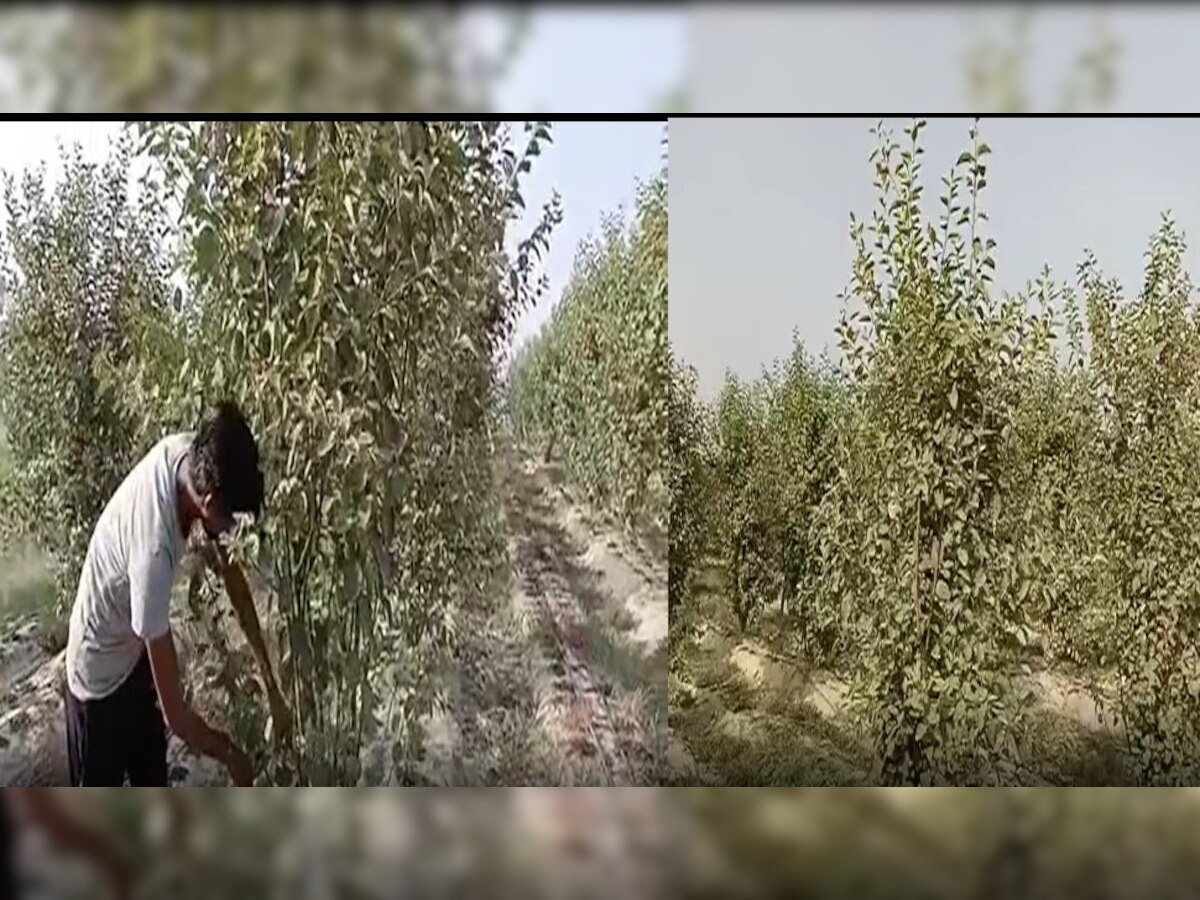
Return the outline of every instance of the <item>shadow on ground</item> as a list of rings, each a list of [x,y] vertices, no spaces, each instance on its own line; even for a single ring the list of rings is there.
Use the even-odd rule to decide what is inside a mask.
[[[781,786],[870,785],[876,777],[870,741],[845,703],[847,684],[839,675],[809,668],[802,660],[781,655],[777,649],[788,646],[786,621],[775,622],[763,634],[738,635],[720,594],[719,580],[706,572],[694,609],[696,614],[688,629],[678,629],[671,648],[669,709],[670,737],[668,779],[672,785]],[[1100,719],[1086,679],[1043,667],[1029,678],[1035,701],[1023,743],[1025,748],[1017,784],[1033,786],[1116,786],[1137,784],[1119,731]]]

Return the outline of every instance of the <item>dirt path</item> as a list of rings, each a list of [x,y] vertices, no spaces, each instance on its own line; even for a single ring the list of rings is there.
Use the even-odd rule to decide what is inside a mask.
[[[635,543],[571,496],[556,468],[508,452],[502,461],[501,479],[511,540],[515,616],[533,624],[531,634],[543,734],[556,745],[566,783],[613,785],[654,783],[665,755],[667,600],[665,562],[647,545]]]
[[[497,485],[509,536],[508,553],[513,566],[507,580],[483,608],[460,609],[459,632],[464,644],[447,686],[448,709],[426,721],[426,755],[419,767],[418,780],[435,785],[634,785],[659,783],[666,764],[667,583],[664,542],[633,542],[623,530],[571,496],[556,468],[509,448],[497,461]]]

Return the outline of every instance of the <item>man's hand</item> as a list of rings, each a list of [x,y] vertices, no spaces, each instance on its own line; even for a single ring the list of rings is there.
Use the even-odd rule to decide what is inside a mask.
[[[212,728],[184,702],[181,690],[177,659],[172,635],[169,631],[163,636],[147,642],[151,665],[162,711],[168,727],[193,751],[218,761],[225,765],[235,783],[240,786],[252,784],[253,768],[245,754],[236,746],[228,736]]]
[[[254,774],[254,767],[250,758],[228,735],[214,730],[213,734],[219,745],[216,753],[206,754],[216,759],[225,767],[234,786],[253,786]]]
[[[231,743],[228,750],[228,757],[225,762],[227,768],[234,786],[241,787],[253,786],[254,775],[253,766],[248,756],[235,745]]]

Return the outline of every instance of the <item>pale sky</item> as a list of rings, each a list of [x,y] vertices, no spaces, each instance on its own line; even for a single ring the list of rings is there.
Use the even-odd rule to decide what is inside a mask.
[[[527,48],[498,90],[497,105],[500,109],[539,111],[652,112],[659,100],[685,76],[686,19],[679,8],[658,9],[565,7],[535,14]],[[568,281],[577,246],[588,234],[599,230],[603,214],[623,208],[631,216],[636,198],[637,179],[650,179],[660,168],[665,122],[559,122],[553,127],[554,143],[530,174],[525,198],[528,214],[522,231],[527,231],[556,187],[562,196],[564,219],[553,235],[547,270],[551,287],[544,301],[522,318],[517,331],[517,344],[536,332],[549,314]]]
[[[517,63],[497,89],[496,108],[524,112],[592,110],[598,112],[633,113],[653,111],[654,104],[684,76],[684,19],[677,10],[565,9],[535,13],[530,35]],[[568,281],[577,246],[589,233],[597,232],[605,212],[633,211],[638,180],[649,179],[660,169],[665,122],[559,122],[552,127],[553,141],[526,177],[526,216],[513,233],[514,240],[529,230],[556,188],[562,196],[564,219],[554,233],[545,265],[551,288],[543,301],[518,323],[518,342],[530,337],[546,319]],[[17,173],[45,159],[50,179],[56,178],[57,144],[80,142],[87,157],[99,159],[121,126],[112,122],[24,122],[0,122],[0,170]],[[517,144],[523,139],[519,124],[513,124]]]
[[[693,5],[688,21],[689,83],[692,109],[726,113],[859,113],[970,112],[973,108],[966,78],[966,61],[977,33],[990,33],[1007,47],[1016,9],[1030,10],[1029,52],[1023,67],[1031,112],[1054,112],[1061,87],[1099,28],[1119,41],[1112,112],[1169,113],[1193,108],[1197,70],[1195,41],[1200,25],[1200,6],[1178,3],[958,3],[710,3]]]
[[[671,124],[670,334],[674,350],[698,369],[702,396],[713,397],[726,368],[751,378],[774,359],[789,352],[793,328],[814,356],[827,344],[836,353],[837,294],[848,284],[852,251],[848,230],[850,212],[869,219],[874,205],[871,128],[876,119],[672,119]],[[1200,151],[1200,120],[1119,118],[982,119],[982,137],[992,149],[984,198],[996,247],[997,288],[1017,291],[1047,263],[1054,277],[1072,284],[1085,249],[1092,248],[1105,275],[1117,277],[1133,293],[1141,287],[1143,252],[1168,207],[1192,244],[1186,260],[1194,272],[1200,233],[1200,196],[1196,172]],[[968,144],[969,119],[931,119],[922,137],[926,211],[936,215],[942,176]],[[901,143],[904,120],[888,120]]]

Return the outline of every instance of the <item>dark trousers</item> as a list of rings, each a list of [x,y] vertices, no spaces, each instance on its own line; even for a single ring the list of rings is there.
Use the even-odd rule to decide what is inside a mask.
[[[17,884],[15,862],[15,847],[16,835],[9,811],[9,800],[4,789],[0,789],[0,898],[15,898],[17,894]]]
[[[70,780],[73,786],[123,786],[127,777],[131,786],[168,786],[166,727],[159,705],[148,655],[144,649],[137,666],[114,693],[100,700],[81,701],[66,689],[66,726]]]

